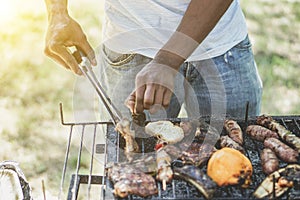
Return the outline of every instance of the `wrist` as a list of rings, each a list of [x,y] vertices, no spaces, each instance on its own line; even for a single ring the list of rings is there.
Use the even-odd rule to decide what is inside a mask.
[[[46,4],[47,8],[48,18],[50,19],[57,16],[61,17],[64,16],[68,16],[67,1],[63,0],[46,0]]]
[[[153,62],[161,64],[166,65],[178,71],[181,65],[185,60],[184,58],[169,51],[161,49],[156,55],[153,60]]]
[[[67,9],[63,8],[52,8],[48,10],[48,19],[50,20],[57,17],[61,18],[62,17],[67,17],[69,16],[68,11]]]

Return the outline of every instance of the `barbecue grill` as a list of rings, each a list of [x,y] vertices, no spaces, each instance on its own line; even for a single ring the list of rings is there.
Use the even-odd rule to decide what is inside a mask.
[[[106,176],[104,170],[102,175],[93,174],[94,164],[94,159],[95,155],[103,155],[105,159],[104,168],[109,163],[118,163],[124,161],[123,149],[125,145],[125,141],[115,129],[113,122],[96,122],[70,123],[64,121],[62,103],[60,106],[61,124],[70,128],[61,182],[61,193],[65,183],[67,166],[69,159],[72,137],[75,128],[80,128],[80,144],[78,148],[78,155],[76,163],[76,169],[70,180],[67,198],[69,200],[76,200],[79,194],[84,194],[85,199],[119,199],[113,196],[113,186]],[[252,183],[247,189],[240,186],[233,186],[219,187],[214,194],[214,199],[256,199],[252,195],[255,190],[266,177],[262,170],[260,158],[260,152],[263,148],[263,143],[254,140],[244,134],[244,147],[246,156],[251,160],[253,167]],[[155,200],[162,199],[204,199],[204,196],[192,185],[182,180],[174,179],[167,186],[167,190],[162,190],[162,184],[157,181],[158,195],[146,198]],[[79,173],[81,166],[81,161],[83,148],[83,137],[87,134],[92,134],[93,138],[90,156],[89,171],[85,173]],[[300,116],[273,116],[273,119],[280,123],[299,137],[300,135]],[[147,141],[150,138],[139,138],[138,142],[141,148],[141,151],[147,153],[148,149],[153,149],[153,142]],[[97,129],[101,129],[102,125],[106,127],[106,140],[104,144],[96,144]],[[245,119],[235,119],[238,123],[244,132],[248,125],[256,123],[254,118],[248,118],[246,114]],[[280,198],[285,199],[295,199],[300,198],[300,192],[295,189],[291,188]],[[100,193],[95,197],[91,198],[91,191],[92,185]],[[167,119],[174,123],[178,123],[184,119],[177,118],[175,119]],[[144,199],[138,196],[131,195],[127,199]],[[200,118],[209,124],[211,119],[204,117]],[[287,164],[280,161],[280,167],[285,167]],[[221,134],[225,134],[224,129]],[[299,158],[297,163],[300,163]]]

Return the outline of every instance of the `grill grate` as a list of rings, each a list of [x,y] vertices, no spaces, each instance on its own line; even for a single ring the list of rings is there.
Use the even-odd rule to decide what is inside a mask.
[[[112,195],[113,186],[109,180],[105,176],[93,175],[94,157],[94,152],[106,155],[105,156],[105,164],[110,163],[116,163],[124,161],[125,156],[122,156],[125,143],[124,139],[115,131],[113,123],[109,122],[68,123],[64,122],[62,107],[60,104],[61,122],[62,124],[70,127],[69,137],[68,141],[63,170],[60,192],[60,197],[64,185],[68,160],[69,158],[71,141],[75,127],[81,127],[80,144],[78,148],[78,153],[75,174],[72,175],[69,187],[67,200],[75,200],[78,198],[79,190],[81,185],[87,185],[86,199],[92,199],[90,196],[91,186],[94,185],[99,186],[98,190],[101,190],[101,194],[95,199],[112,199],[116,198]],[[265,176],[262,171],[259,155],[259,153],[263,148],[263,143],[253,140],[246,135],[244,135],[244,148],[246,152],[246,156],[251,160],[253,167],[252,184],[247,188],[236,186],[219,187],[214,194],[214,199],[226,200],[227,199],[255,199],[252,195],[257,187],[265,178]],[[147,198],[155,200],[162,199],[186,199],[190,200],[197,199],[205,199],[194,186],[182,180],[175,179],[169,184],[167,184],[167,189],[163,192],[161,183],[157,182],[158,190],[158,195]],[[81,160],[83,148],[83,138],[87,127],[93,127],[93,133],[92,151],[89,164],[89,170],[88,174],[79,174],[79,170],[81,166]],[[274,116],[273,119],[280,123],[300,138],[300,116]],[[97,128],[104,125],[107,127],[106,136],[106,144],[95,144],[96,133]],[[145,138],[138,140],[142,152],[148,152],[150,148],[152,150],[155,143],[153,138]],[[300,197],[300,192],[292,188],[282,196],[282,199],[295,199]],[[247,126],[251,124],[255,124],[255,119],[237,120],[244,133]],[[130,195],[127,199],[144,199],[134,195]],[[168,119],[177,124],[181,119]],[[285,167],[287,164],[280,161],[280,167]],[[297,162],[300,163],[300,157]],[[225,134],[224,130],[221,134]],[[209,123],[209,120],[204,120]]]

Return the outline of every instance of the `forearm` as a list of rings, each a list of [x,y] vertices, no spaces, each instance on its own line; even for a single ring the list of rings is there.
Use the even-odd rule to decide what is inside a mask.
[[[191,1],[176,31],[155,57],[154,60],[160,63],[165,64],[177,70],[178,70],[180,66],[193,52],[215,26],[219,20],[223,15],[231,4],[232,0],[191,0]]]
[[[59,15],[68,15],[68,10],[67,8],[68,4],[68,0],[44,0],[46,4],[48,15],[49,20],[52,16]]]

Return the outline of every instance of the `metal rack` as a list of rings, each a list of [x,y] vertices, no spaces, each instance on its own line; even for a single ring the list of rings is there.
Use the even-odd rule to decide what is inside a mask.
[[[125,145],[125,141],[115,130],[112,122],[98,122],[76,123],[67,123],[64,121],[62,105],[60,105],[61,124],[70,128],[62,176],[61,187],[61,192],[65,181],[67,165],[69,157],[71,143],[74,127],[81,127],[80,142],[77,159],[76,171],[71,177],[67,200],[75,200],[77,199],[80,187],[83,184],[87,185],[87,199],[90,199],[90,193],[91,185],[100,185],[99,189],[102,190],[99,199],[112,199],[116,198],[112,195],[113,186],[105,176],[105,171],[103,176],[95,175],[93,173],[93,164],[94,154],[104,154],[105,158],[105,164],[112,162],[122,162],[122,149]],[[259,184],[264,180],[265,176],[262,171],[259,154],[263,147],[262,142],[255,141],[245,135],[245,143],[244,147],[247,157],[251,160],[253,167],[252,183],[249,188],[243,188],[239,186],[233,186],[218,188],[213,199],[254,199],[252,194]],[[204,199],[201,193],[199,193],[195,187],[184,181],[175,179],[167,186],[167,190],[163,191],[160,183],[157,183],[159,194],[146,199],[156,200],[161,199]],[[83,147],[83,139],[85,132],[86,126],[93,127],[93,133],[92,151],[89,166],[89,174],[79,174],[79,170],[81,166],[81,159]],[[298,136],[300,136],[300,116],[274,116],[273,119],[280,123],[293,132]],[[96,144],[95,140],[97,127],[104,125],[107,127],[105,144]],[[300,197],[300,191],[296,191],[295,189],[291,189],[287,193],[283,195],[282,199],[295,199],[296,197]],[[246,118],[245,120],[237,120],[242,129],[245,130],[248,125],[255,124],[255,120]],[[143,139],[139,142],[143,142],[142,151],[146,151],[147,147],[147,139]],[[127,199],[144,199],[134,195],[130,195]],[[179,122],[181,119],[169,119],[174,122]],[[286,163],[280,162],[280,167],[286,166]]]

